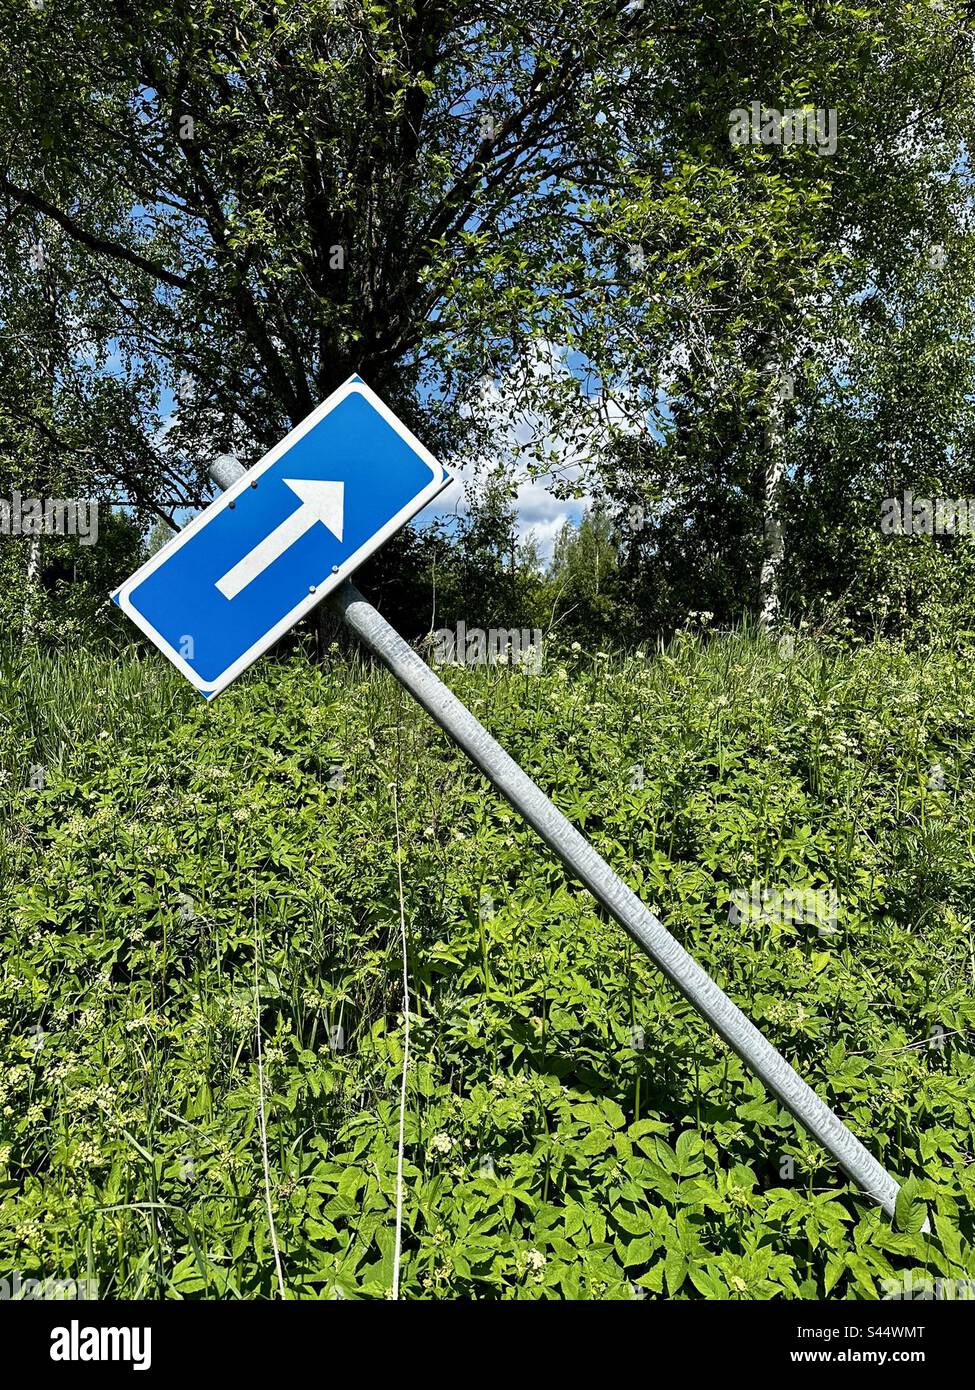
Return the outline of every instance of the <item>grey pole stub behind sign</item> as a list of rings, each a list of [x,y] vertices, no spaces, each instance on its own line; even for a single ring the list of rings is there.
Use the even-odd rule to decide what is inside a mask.
[[[542,838],[569,870],[625,930],[800,1124],[820,1142],[861,1190],[893,1217],[899,1186],[895,1180],[643,903],[415,651],[348,580],[330,595],[329,604],[363,643],[371,650]],[[215,482],[225,489],[246,470],[225,456],[210,472]]]

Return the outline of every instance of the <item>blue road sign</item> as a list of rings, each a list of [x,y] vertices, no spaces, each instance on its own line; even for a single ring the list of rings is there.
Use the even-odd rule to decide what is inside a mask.
[[[442,490],[451,476],[359,377],[352,377],[133,575],[113,594],[114,600],[207,699],[213,698]]]

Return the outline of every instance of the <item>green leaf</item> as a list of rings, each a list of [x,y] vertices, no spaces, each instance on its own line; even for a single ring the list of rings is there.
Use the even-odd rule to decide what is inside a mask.
[[[667,1248],[665,1259],[665,1274],[668,1290],[672,1296],[680,1290],[688,1274],[689,1262],[683,1250],[675,1246]]]
[[[927,1211],[925,1203],[920,1198],[920,1182],[915,1178],[909,1178],[902,1185],[898,1193],[895,1206],[895,1221],[899,1230],[911,1234],[918,1234],[923,1228],[927,1219]]]

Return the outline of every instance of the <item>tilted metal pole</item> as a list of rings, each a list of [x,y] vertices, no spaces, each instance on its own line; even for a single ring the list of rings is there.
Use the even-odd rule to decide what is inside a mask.
[[[411,647],[348,580],[327,597],[331,607],[459,746],[593,895],[806,1130],[824,1146],[854,1182],[892,1217],[899,1188],[895,1180],[656,918],[588,842]],[[222,488],[236,480],[244,469],[224,456],[211,470],[211,475]]]

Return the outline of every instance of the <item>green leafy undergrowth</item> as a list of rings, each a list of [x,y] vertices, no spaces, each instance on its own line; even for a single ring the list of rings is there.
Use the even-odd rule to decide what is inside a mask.
[[[651,658],[549,651],[542,672],[449,670],[447,680],[695,956],[905,1187],[894,1222],[861,1196],[520,821],[386,674],[333,654],[328,663],[264,663],[208,707],[156,658],[8,657],[0,697],[0,1039],[0,1276],[97,1278],[102,1297],[276,1297],[275,1242],[287,1297],[385,1298],[390,1293],[404,1015],[396,843],[401,843],[411,1022],[404,1198],[403,1296],[414,1298],[885,1298],[913,1288],[961,1297],[974,1278],[973,1229],[973,746],[975,687],[970,658],[876,646],[850,653],[800,641],[788,657],[758,638],[680,639]],[[734,911],[735,897],[757,885],[834,903],[829,921]],[[263,1167],[259,1068],[263,1071],[268,1165]]]

